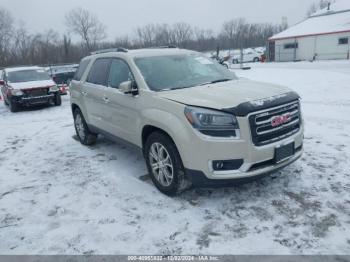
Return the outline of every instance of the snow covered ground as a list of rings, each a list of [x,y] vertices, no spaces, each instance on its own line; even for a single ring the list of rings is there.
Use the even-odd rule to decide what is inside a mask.
[[[226,189],[201,189],[191,190],[178,197],[169,198],[159,193],[147,178],[145,165],[140,153],[124,146],[100,138],[94,147],[85,147],[76,141],[69,105],[68,97],[64,97],[63,106],[24,111],[13,114],[1,103],[0,112],[0,254],[255,254],[350,254],[350,61],[335,62],[264,64],[252,64],[253,69],[248,71],[234,70],[239,76],[289,86],[300,93],[306,122],[305,151],[303,158],[280,172],[253,183]]]

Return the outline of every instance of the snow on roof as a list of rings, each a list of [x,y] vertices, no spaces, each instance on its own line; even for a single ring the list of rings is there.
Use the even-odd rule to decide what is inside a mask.
[[[34,66],[29,66],[25,67],[15,67],[5,68],[6,72],[24,71],[25,70],[36,70],[43,69],[45,68]]]
[[[344,10],[330,11],[317,15],[313,15],[309,18],[293,26],[282,32],[271,37],[269,40],[275,40],[291,38],[295,38],[307,36],[329,34],[341,32],[350,32],[350,1],[346,0],[346,6],[342,0],[336,8],[343,8],[349,6],[348,10]]]

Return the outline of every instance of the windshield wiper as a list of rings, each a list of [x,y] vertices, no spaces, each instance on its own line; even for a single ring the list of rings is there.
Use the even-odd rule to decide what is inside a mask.
[[[194,86],[187,86],[183,87],[180,87],[170,88],[158,90],[161,92],[166,91],[178,90],[181,89],[185,89],[193,87]]]
[[[230,79],[226,78],[228,79],[220,79],[212,81],[207,82],[197,85],[192,86],[188,86],[180,87],[170,88],[159,90],[160,91],[169,91],[182,89],[193,88],[191,87],[201,86],[205,85],[218,83],[223,82],[231,81],[234,79]]]
[[[200,84],[199,86],[201,86],[205,85],[218,83],[223,82],[231,81],[233,79],[219,79],[217,80],[211,81]]]

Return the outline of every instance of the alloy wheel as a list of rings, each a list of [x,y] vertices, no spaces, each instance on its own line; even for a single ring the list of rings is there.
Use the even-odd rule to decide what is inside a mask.
[[[162,186],[166,187],[170,186],[173,181],[174,177],[174,170],[172,162],[170,155],[166,149],[162,144],[158,143],[153,143],[150,148],[149,155],[149,159],[153,174],[155,178]]]

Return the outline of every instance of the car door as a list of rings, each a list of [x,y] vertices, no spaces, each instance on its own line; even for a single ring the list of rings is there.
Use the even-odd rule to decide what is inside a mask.
[[[104,99],[108,101],[108,112],[106,112],[108,119],[108,121],[111,125],[112,134],[132,143],[136,143],[136,132],[140,109],[140,100],[138,96],[134,96],[130,94],[124,94],[118,90],[120,83],[127,81],[134,81],[133,75],[128,65],[123,59],[113,58],[111,62],[108,80],[108,87],[105,91],[104,95]]]
[[[107,80],[111,58],[97,58],[91,68],[88,76],[82,88],[82,93],[84,97],[85,106],[89,117],[89,124],[93,125],[93,126],[103,130],[108,131],[108,126],[106,126],[106,105],[107,101],[104,97],[104,92],[107,87]]]

